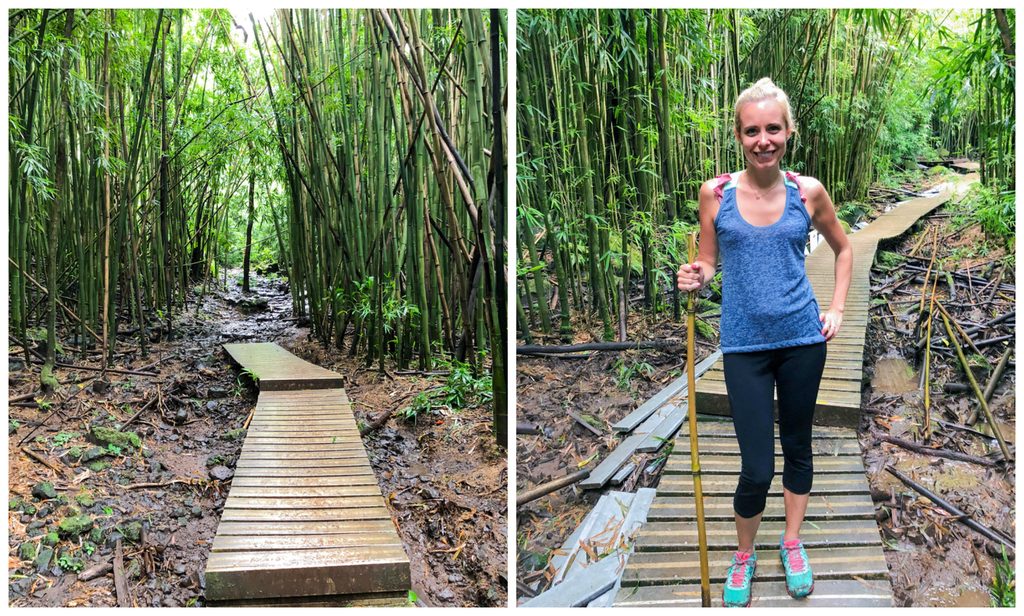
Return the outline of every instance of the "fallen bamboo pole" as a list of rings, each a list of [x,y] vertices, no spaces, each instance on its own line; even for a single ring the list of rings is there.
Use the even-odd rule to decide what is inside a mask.
[[[983,393],[978,385],[970,366],[965,357],[963,351],[957,342],[954,332],[944,312],[942,318],[949,336],[951,345],[955,350],[966,375],[979,402],[989,424],[998,442],[1004,458],[1008,462],[1012,462],[1013,458],[988,406]]]
[[[998,466],[998,462],[987,458],[969,455],[951,451],[924,446],[887,435],[878,434],[875,438],[880,441],[889,443],[920,454],[938,457],[990,467]]]
[[[582,470],[540,485],[530,490],[517,494],[516,501],[517,507],[523,505],[564,487],[568,486],[583,480],[590,476],[590,470]]]
[[[989,539],[1002,544],[1015,550],[1015,545],[1014,541],[981,524],[959,509],[890,466],[886,466],[886,470],[905,484],[953,515],[962,523]]]

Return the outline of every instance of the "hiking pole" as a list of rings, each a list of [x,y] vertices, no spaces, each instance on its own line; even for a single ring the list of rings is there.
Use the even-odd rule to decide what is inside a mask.
[[[687,354],[688,396],[688,417],[690,436],[691,471],[693,480],[698,530],[698,540],[700,560],[701,594],[702,607],[711,607],[708,553],[700,466],[699,459],[695,394],[695,327],[697,290],[688,292],[687,305]],[[692,264],[696,256],[696,233],[690,232],[688,240],[688,261]]]

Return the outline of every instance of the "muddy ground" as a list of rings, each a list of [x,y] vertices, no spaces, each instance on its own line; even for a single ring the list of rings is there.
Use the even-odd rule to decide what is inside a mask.
[[[865,464],[873,491],[897,606],[987,605],[998,548],[913,493],[884,469],[888,463],[944,495],[985,524],[1014,536],[1014,468],[986,467],[913,453],[876,439],[880,432],[911,440],[907,433],[921,420],[917,373],[912,374],[914,314],[895,319],[881,303],[873,309],[865,363],[864,419],[860,431]],[[575,471],[596,454],[595,462],[604,458],[618,443],[609,427],[681,374],[683,350],[671,351],[594,352],[577,357],[519,356],[517,375],[517,422],[541,429],[541,434],[517,434],[517,486],[520,491]],[[599,498],[600,492],[568,487],[518,508],[517,549],[519,600],[524,600],[523,586],[546,588],[544,566]],[[950,211],[942,207],[905,236],[880,249],[907,254],[932,227],[940,227],[939,257],[950,271],[971,267],[978,276],[1002,262],[1006,250],[983,251],[976,227],[954,233]],[[946,353],[932,360],[932,397],[940,419],[961,424],[977,405],[970,392],[943,393],[944,382],[965,380],[956,367],[954,354]],[[953,317],[965,326],[1014,309],[1014,292],[1006,291],[989,306],[973,309],[966,291],[959,292],[966,309],[950,303]],[[997,387],[990,405],[1009,441],[1014,440],[1014,382],[1012,365]],[[633,316],[629,329],[632,340],[686,339],[684,324]],[[995,457],[993,441],[956,430],[947,440],[943,427],[929,444]],[[658,484],[660,467],[657,453],[636,458],[638,469],[623,486],[608,488],[629,490]],[[897,266],[891,269],[876,267],[872,274],[872,289],[881,295],[883,285],[911,274]],[[900,194],[882,191],[868,208],[867,219],[875,217]],[[921,284],[907,283],[894,302],[920,296]],[[994,367],[1005,347],[1000,344],[982,348]],[[985,338],[1013,333],[1012,319],[1009,327],[984,333]],[[698,360],[713,350],[714,340],[698,346]],[[1003,284],[1014,284],[1012,264],[1003,271]],[[600,436],[579,424],[570,411],[599,431]],[[590,342],[594,339],[582,333],[575,342]],[[903,186],[906,190],[923,190],[927,185]],[[974,428],[986,432],[984,418]],[[576,331],[587,331],[586,324],[579,323]],[[930,258],[930,248],[918,249]],[[932,327],[943,327],[938,317]],[[940,284],[939,300],[946,297]],[[627,385],[624,374],[633,374]]]
[[[255,406],[257,392],[226,359],[222,343],[273,341],[309,360],[317,360],[349,377],[345,386],[360,418],[398,411],[416,392],[437,386],[445,376],[380,376],[336,351],[325,351],[293,317],[287,283],[274,277],[254,277],[253,295],[242,296],[239,279],[229,276],[226,290],[211,290],[200,299],[193,296],[186,314],[176,316],[173,340],[161,339],[154,314],[148,356],[142,357],[130,330],[120,335],[114,365],[157,376],[110,374],[99,382],[96,371],[57,369],[62,386],[48,399],[38,395],[38,367],[11,355],[8,392],[12,402],[9,423],[9,600],[10,606],[113,606],[118,603],[110,569],[117,543],[121,544],[131,606],[203,606],[204,567],[230,483],[230,474],[244,438],[243,424]],[[414,426],[391,419],[364,441],[412,563],[413,586],[423,604],[434,605],[501,605],[505,603],[507,469],[503,452],[492,444],[489,407],[439,414]],[[99,365],[95,351],[84,357],[67,341],[61,360],[78,365]],[[122,427],[121,437],[102,428]],[[91,571],[96,577],[80,580]]]

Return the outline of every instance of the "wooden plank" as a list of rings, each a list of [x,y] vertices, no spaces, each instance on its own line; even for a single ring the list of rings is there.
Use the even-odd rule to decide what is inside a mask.
[[[292,485],[277,487],[246,487],[233,485],[230,492],[230,497],[258,497],[281,498],[309,498],[363,496],[380,496],[380,490],[376,483],[363,485],[315,487],[311,486],[296,486]]]
[[[390,514],[387,509],[382,507],[374,507],[342,509],[290,510],[242,509],[225,508],[222,515],[221,521],[238,522],[277,521],[334,521],[357,520],[391,520]]]
[[[401,546],[372,546],[355,549],[343,548],[299,551],[215,552],[209,557],[206,574],[206,593],[219,599],[308,596],[312,595],[395,591],[409,588],[410,580],[408,560]]]
[[[389,519],[370,519],[366,520],[354,520],[316,521],[312,522],[304,521],[257,521],[221,522],[218,528],[217,536],[317,536],[339,534],[362,534],[394,532],[395,528],[393,521]]]
[[[293,355],[274,343],[245,343],[243,344],[224,344],[225,350],[236,363],[258,376],[261,391],[297,389],[335,389],[344,386],[341,375],[304,361]]]
[[[700,584],[699,551],[682,551],[678,552],[638,552],[632,555],[622,578],[623,585],[658,585],[688,583]],[[879,579],[887,578],[889,574],[884,555],[876,546],[866,547],[834,548],[813,548],[806,550],[816,583],[821,580],[857,577]],[[785,573],[776,549],[759,552],[753,590],[756,591],[766,581],[785,581]],[[723,583],[734,552],[732,549],[709,551],[709,567],[711,581],[719,584]]]
[[[653,452],[657,451],[663,447],[679,429],[682,424],[687,418],[688,404],[684,403],[677,407],[673,406],[664,407],[671,410],[660,424],[640,443],[636,449],[637,452]]]
[[[836,473],[855,473],[865,471],[860,456],[815,457],[813,461],[814,472],[815,476]],[[728,474],[739,475],[741,468],[741,456],[730,456],[720,455],[703,457],[699,459],[701,472],[705,474]],[[665,470],[665,474],[687,474],[691,473],[690,455],[673,455],[668,458]],[[780,474],[784,466],[784,459],[779,456],[774,459],[774,467]]]
[[[822,580],[815,583],[815,591],[810,596],[798,601],[788,595],[784,582],[754,582],[751,607],[777,607],[782,608],[805,607],[809,608],[848,607],[892,607],[891,585],[885,580]],[[659,586],[623,586],[615,600],[614,607],[670,607],[701,608],[701,592],[699,584],[680,584]],[[713,584],[711,590],[713,606],[722,607],[722,584]]]
[[[372,474],[372,469],[367,461],[364,465],[351,467],[329,468],[237,468],[235,472],[235,478],[285,478],[300,479],[308,477],[346,477],[352,475],[354,471],[364,470]]]
[[[843,474],[825,475],[814,478],[811,494],[870,494],[864,473]],[[658,484],[658,493],[662,495],[683,496],[693,495],[692,478],[688,475],[665,475]],[[705,495],[733,495],[739,479],[734,475],[710,475],[702,478],[702,488]],[[782,480],[781,473],[777,473],[769,491],[769,498],[782,495]]]
[[[260,469],[273,470],[295,470],[301,475],[305,470],[318,471],[364,467],[371,466],[365,456],[354,458],[341,458],[314,460],[291,460],[269,459],[260,457],[240,458],[236,466],[236,472],[242,470],[256,470]]]
[[[811,494],[805,519],[817,522],[834,519],[874,519],[875,509],[872,501],[863,494],[839,495],[821,495]],[[648,515],[648,521],[696,521],[695,500],[693,496],[658,496],[652,505]],[[733,495],[704,496],[705,515],[707,520],[725,521],[734,520]],[[768,498],[762,520],[785,520],[785,511],[783,500],[779,498]]]
[[[281,535],[263,536],[247,535],[241,536],[219,535],[213,540],[212,552],[242,552],[336,548],[353,548],[384,545],[402,547],[392,528],[384,532],[336,534],[326,535]]]
[[[812,451],[815,456],[861,455],[861,449],[858,441],[851,439],[819,439],[812,439]],[[702,460],[704,455],[728,455],[739,454],[739,445],[735,437],[723,437],[699,434],[699,451]],[[682,450],[677,447],[673,449],[672,456],[688,456],[688,450]],[[775,447],[775,456],[782,455],[782,447],[777,437]]]
[[[376,507],[385,507],[384,498],[380,494],[359,496],[349,495],[338,497],[289,497],[283,498],[268,496],[250,497],[236,496],[232,493],[226,500],[224,509],[251,509],[288,510],[301,509],[305,510],[322,509],[342,509]]]
[[[698,436],[702,438],[706,435],[711,435],[735,438],[735,430],[731,420],[722,420],[715,417],[702,416],[698,411]],[[812,439],[848,439],[852,441],[857,441],[857,431],[847,428],[814,425],[812,429]],[[689,426],[687,422],[681,428],[679,437],[689,436]],[[778,426],[776,420],[775,427],[775,437],[778,441]]]
[[[688,390],[688,375],[683,375],[672,382],[634,411],[614,424],[611,428],[617,432],[630,432],[642,423],[661,406],[673,398],[680,398],[686,395]],[[716,351],[697,364],[694,368],[695,375],[700,376],[714,365],[721,357],[720,349]]]
[[[873,519],[831,520],[826,524],[804,524],[801,529],[801,539],[806,547],[824,547],[877,546],[881,543],[877,522]],[[698,549],[696,524],[688,522],[652,522],[647,524],[636,542],[636,550],[641,551],[653,551]],[[709,520],[706,524],[708,548],[727,550],[736,548],[736,526],[734,521],[721,522]],[[762,522],[755,540],[755,548],[759,550],[778,549],[779,540],[785,530],[785,520],[770,520]]]
[[[255,488],[268,487],[338,487],[362,485],[377,485],[377,480],[371,469],[360,469],[360,473],[351,473],[346,475],[313,477],[309,476],[297,477],[276,477],[240,476],[236,475],[232,481],[232,488],[239,487],[251,487]]]

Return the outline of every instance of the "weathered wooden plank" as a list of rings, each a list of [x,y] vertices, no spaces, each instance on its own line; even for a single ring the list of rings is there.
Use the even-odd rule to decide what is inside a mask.
[[[336,476],[325,476],[313,477],[308,475],[300,477],[283,477],[235,476],[232,482],[232,488],[239,487],[286,487],[290,486],[303,487],[339,487],[361,485],[377,485],[377,481],[372,469],[356,469],[360,472]]]
[[[855,473],[865,471],[860,456],[831,456],[813,458],[813,463],[815,476],[834,473]],[[738,476],[741,469],[741,459],[739,455],[733,456],[720,455],[716,456],[700,456],[700,469],[703,474],[730,474]],[[665,470],[665,474],[687,474],[691,473],[690,455],[673,455],[668,458]],[[773,459],[776,472],[781,472],[784,467],[784,460],[781,455]]]
[[[222,521],[241,522],[270,521],[329,521],[391,519],[390,514],[387,509],[382,507],[370,507],[345,509],[289,510],[255,509],[239,509],[225,508],[222,515]]]
[[[288,535],[303,536],[311,536],[343,534],[383,533],[394,532],[395,526],[391,519],[368,519],[362,520],[306,521],[252,521],[226,522],[222,521],[218,528],[217,536],[284,536]]]
[[[207,597],[211,593],[219,599],[308,596],[312,595],[393,591],[409,588],[410,580],[408,560],[401,546],[371,546],[355,549],[337,548],[331,549],[265,552],[213,552],[209,558],[206,571]]]
[[[301,360],[274,343],[247,343],[245,344],[225,344],[224,348],[234,361],[257,376],[261,391],[268,391],[298,389],[335,389],[344,386],[341,375]]]
[[[703,416],[698,411],[698,436],[702,438],[706,435],[712,435],[735,438],[735,430],[731,420],[725,420],[710,416]],[[856,431],[848,428],[814,425],[812,429],[812,439],[848,439],[855,442],[857,438]],[[680,430],[680,437],[689,435],[689,426],[687,422]],[[775,427],[775,437],[778,441],[778,426],[776,420]]]
[[[840,606],[845,607],[892,607],[892,595],[889,583],[883,580],[822,580],[815,583],[815,591],[807,598],[797,601],[788,595],[784,582],[754,582],[751,607],[768,607],[791,608],[795,607],[824,608]],[[658,586],[623,586],[615,600],[614,607],[672,607],[701,608],[701,592],[699,583]],[[722,584],[711,585],[712,606],[722,607]]]
[[[268,478],[287,478],[300,479],[308,477],[343,477],[350,476],[355,471],[365,470],[372,473],[372,469],[368,462],[362,465],[349,467],[327,468],[237,468],[235,472],[235,478],[259,477]]]
[[[801,539],[806,547],[880,546],[880,538],[877,523],[873,519],[831,520],[825,524],[804,524],[801,529]],[[652,522],[647,524],[636,542],[636,550],[641,551],[652,551],[698,549],[696,524],[688,522]],[[735,522],[708,521],[706,525],[708,546],[717,549],[735,549],[737,540]],[[769,520],[762,522],[755,540],[755,548],[759,550],[777,549],[785,528],[785,520]]]
[[[812,439],[812,450],[815,456],[860,455],[861,449],[858,441],[851,439]],[[699,433],[699,452],[702,457],[706,455],[728,455],[739,454],[739,446],[735,436],[729,436],[723,437],[703,434]],[[688,451],[673,449],[672,456],[688,456]],[[776,456],[782,455],[782,449],[779,441],[776,437],[775,450]]]
[[[273,535],[269,536],[247,535],[242,536],[218,535],[213,541],[212,552],[244,552],[290,550],[303,550],[333,548],[353,548],[383,545],[402,547],[394,531],[390,528],[383,532],[367,532],[339,534],[291,535]]]
[[[270,496],[247,497],[231,494],[226,500],[225,509],[250,509],[287,510],[301,509],[305,510],[320,509],[342,509],[376,507],[385,507],[384,498],[380,494],[372,495],[349,495],[338,497],[292,497],[282,498]]]
[[[292,485],[276,487],[249,487],[233,485],[229,497],[244,497],[295,498],[343,497],[356,496],[380,496],[380,490],[376,483],[369,483],[365,485],[316,487],[312,486],[296,486]]]
[[[700,582],[699,551],[682,551],[678,552],[637,552],[630,557],[629,564],[623,575],[622,582],[624,586],[637,585],[661,585]],[[844,548],[807,548],[808,560],[814,573],[815,582],[828,579],[840,579],[853,577],[881,579],[889,574],[883,552],[875,546]],[[785,580],[785,573],[776,549],[759,552],[753,590],[756,592],[763,582]],[[709,569],[711,582],[719,584],[723,583],[734,552],[730,549],[709,551]]]
[[[636,449],[639,452],[653,452],[657,451],[663,447],[679,429],[682,424],[687,418],[687,413],[688,405],[684,402],[679,406],[668,406],[664,407],[671,410],[660,424],[640,443]]]
[[[863,494],[843,495],[821,495],[811,494],[805,519],[817,522],[834,519],[873,519],[875,514],[873,502]],[[653,503],[648,514],[648,521],[696,521],[695,500],[693,496],[659,496]],[[707,520],[725,521],[734,520],[733,495],[704,496],[704,512]],[[782,498],[768,498],[762,520],[785,520],[785,508]]]
[[[289,460],[271,459],[259,457],[239,458],[236,467],[236,471],[247,470],[292,470],[297,471],[300,476],[306,471],[322,471],[351,468],[370,467],[369,461],[365,457],[349,458],[328,458],[317,460]]]
[[[864,473],[843,474],[825,475],[814,478],[811,494],[870,494]],[[658,484],[658,493],[662,495],[687,496],[694,494],[691,475],[665,475]],[[705,495],[734,494],[739,478],[734,475],[709,475],[702,478],[702,488]],[[782,495],[782,473],[776,473],[769,492],[769,498]]]
[[[683,375],[672,382],[653,397],[625,417],[613,424],[612,429],[617,432],[630,432],[642,423],[661,406],[670,400],[676,398],[681,398],[687,394],[688,388],[688,375]],[[714,365],[721,357],[721,352],[717,350],[694,367],[695,376],[700,376]]]

